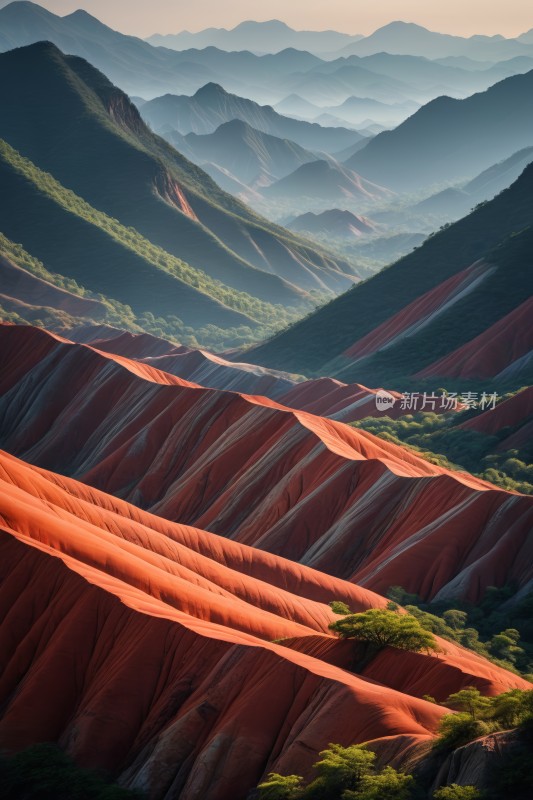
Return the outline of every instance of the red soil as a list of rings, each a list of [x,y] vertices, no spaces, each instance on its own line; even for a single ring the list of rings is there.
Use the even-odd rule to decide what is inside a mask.
[[[519,361],[533,350],[533,328],[531,321],[533,314],[533,297],[529,299],[463,346],[418,373],[419,377],[437,376],[471,378],[493,378],[507,369],[512,370],[515,363],[517,367]]]
[[[72,475],[170,519],[202,528],[353,581],[383,593],[390,585],[400,584],[424,597],[460,596],[476,601],[488,585],[500,585],[513,579],[521,587],[532,578],[533,556],[530,532],[533,519],[533,499],[499,490],[465,473],[448,472],[403,449],[338,422],[287,408],[271,400],[200,388],[143,364],[64,342],[36,329],[7,326],[1,329],[0,410],[3,419],[4,447],[34,463]]]
[[[386,651],[360,677],[332,663],[327,651],[347,648],[325,632],[332,615],[325,602],[333,596],[344,599],[355,609],[383,605],[385,600],[368,591],[301,566],[205,532],[169,522],[73,480],[30,466],[0,451],[0,650],[3,658],[0,697],[4,710],[0,726],[0,747],[18,750],[35,741],[58,741],[83,765],[107,768],[127,785],[150,789],[150,798],[163,800],[170,788],[184,800],[202,797],[212,800],[241,799],[270,770],[308,773],[317,753],[331,741],[346,744],[375,739],[376,750],[389,760],[404,754],[433,733],[445,709],[415,697],[425,689],[434,694],[474,683],[489,692],[526,685],[524,681],[449,643],[441,643],[445,652],[432,656]],[[267,640],[278,635],[290,635],[289,648]]]

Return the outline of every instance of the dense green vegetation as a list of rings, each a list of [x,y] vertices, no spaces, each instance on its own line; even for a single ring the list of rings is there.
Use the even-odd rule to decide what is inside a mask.
[[[476,687],[468,687],[448,697],[444,705],[459,712],[443,716],[440,723],[438,735],[434,743],[435,750],[449,751],[461,746],[481,736],[522,726],[528,728],[533,720],[533,690],[525,691],[514,689],[491,698],[483,696]]]
[[[106,308],[105,316],[95,320],[88,318],[74,317],[64,311],[46,307],[19,307],[16,311],[4,307],[0,303],[0,319],[18,324],[31,324],[68,334],[68,329],[78,324],[90,322],[106,323],[136,333],[144,331],[191,347],[201,347],[215,350],[242,346],[263,335],[266,329],[261,326],[254,328],[244,325],[231,328],[222,328],[211,324],[195,327],[186,324],[176,316],[157,317],[150,311],[135,313],[130,306],[97,292],[92,291],[82,286],[75,280],[50,271],[36,258],[28,253],[22,245],[14,243],[0,232],[0,252],[22,268],[53,285],[66,290],[75,295],[100,301]]]
[[[472,417],[476,412],[468,410],[460,413],[442,414],[427,412],[404,415],[395,421],[388,417],[363,419],[352,424],[395,444],[406,445],[434,464],[450,469],[463,469],[502,488],[527,494],[533,494],[533,442],[528,441],[521,450],[514,449],[502,451],[498,450],[500,443],[513,434],[516,429],[508,427],[501,429],[496,435],[487,435],[477,431],[458,428],[461,424]],[[502,395],[499,402],[509,399],[514,393]],[[518,427],[524,424],[525,420],[521,420]]]
[[[368,643],[378,650],[389,647],[416,652],[421,651],[437,650],[437,645],[434,636],[422,626],[416,617],[399,613],[394,609],[381,609],[375,608],[362,612],[353,614],[342,610],[335,612],[342,614],[341,618],[330,624],[329,628],[343,638],[355,639]],[[334,600],[331,606],[333,610],[338,609],[343,605]]]
[[[28,226],[14,213],[27,247],[17,244],[0,232],[0,251],[21,267],[52,284],[79,296],[97,299],[107,307],[105,322],[132,331],[142,330],[194,347],[198,346],[216,349],[241,346],[260,339],[299,312],[268,304],[224,286],[157,247],[132,229],[128,229],[90,206],[21,156],[6,143],[0,141],[0,170],[6,178],[4,187],[8,192],[10,179],[17,173],[23,180],[26,198],[37,203],[36,213],[45,211],[40,222]],[[64,312],[47,309],[34,313],[28,308],[15,310],[3,309],[1,318],[20,323],[28,323],[63,329],[84,320],[76,320]],[[38,227],[57,228],[60,224],[63,237],[49,237],[49,245],[43,248]],[[189,324],[172,311],[180,309],[191,311],[195,324]],[[202,323],[210,303],[214,319],[220,318],[218,324]],[[149,309],[157,305],[163,300],[167,311],[166,315],[156,315]],[[155,267],[164,279],[160,286],[149,273]],[[241,324],[220,324],[224,319],[242,320]],[[32,243],[43,260],[27,251]],[[78,217],[80,229],[73,229],[72,217]],[[61,272],[46,268],[42,261],[58,268]],[[3,223],[7,228],[7,214],[3,215]],[[131,302],[120,302],[116,297],[125,298]],[[135,283],[130,279],[135,269]]]
[[[444,787],[441,787],[433,794],[434,800],[478,800],[482,795],[476,787],[471,785],[461,786],[454,783]]]
[[[275,307],[256,298],[228,287],[165,251],[142,236],[134,228],[127,228],[118,221],[95,209],[69,189],[64,188],[53,176],[40,170],[30,161],[23,157],[6,142],[0,139],[0,156],[14,169],[35,186],[36,190],[52,200],[70,214],[78,217],[95,226],[151,264],[201,292],[208,294],[223,304],[246,315],[252,320],[264,323],[279,322],[283,321],[285,312],[282,307]]]
[[[417,595],[411,594],[398,585],[388,589],[387,595],[393,603],[402,605],[427,631],[464,646],[505,668],[520,674],[533,681],[533,592],[523,596],[520,600],[508,603],[516,592],[516,587],[506,586],[501,588],[489,587],[481,601],[474,604],[458,599],[446,602],[424,602]]]
[[[3,800],[142,800],[144,795],[136,791],[127,790],[109,782],[98,773],[80,768],[54,744],[38,744],[12,756],[0,754],[0,794]]]
[[[320,753],[320,759],[313,766],[318,776],[305,785],[302,777],[295,775],[284,776],[271,772],[265,781],[258,786],[258,797],[262,800],[407,800],[411,797],[411,790],[414,780],[412,776],[404,774],[388,766],[379,772],[375,766],[376,755],[363,744],[344,747],[337,744],[330,744],[328,748]]]

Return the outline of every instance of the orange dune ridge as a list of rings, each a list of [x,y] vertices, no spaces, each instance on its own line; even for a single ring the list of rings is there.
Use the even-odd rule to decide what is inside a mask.
[[[326,633],[333,614],[324,603],[332,597],[342,598],[356,610],[386,603],[368,590],[206,532],[166,521],[79,482],[29,465],[5,453],[0,453],[0,651],[2,658],[0,701],[5,708],[0,725],[0,747],[20,749],[35,741],[57,741],[83,765],[105,767],[126,785],[150,789],[150,798],[163,800],[170,788],[185,800],[205,796],[210,800],[241,799],[270,770],[308,773],[318,754],[331,740],[344,744],[376,739],[375,748],[405,758],[415,745],[431,736],[446,709],[415,697],[424,689],[434,694],[475,684],[490,693],[528,685],[521,679],[456,646],[441,642],[442,652],[429,656],[385,650],[361,677],[346,671],[346,644]],[[337,648],[343,651],[341,659],[327,655]],[[281,645],[268,639],[289,636]]]
[[[198,527],[350,580],[382,593],[396,583],[427,598],[460,596],[476,601],[488,585],[500,585],[511,580],[523,587],[533,576],[533,545],[530,534],[533,523],[533,501],[529,497],[505,492],[465,473],[450,472],[433,465],[406,450],[338,422],[289,409],[271,400],[197,387],[151,368],[149,373],[138,374],[146,366],[83,346],[66,343],[30,327],[4,326],[0,330],[0,414],[3,448],[31,462],[77,478],[166,518]]]

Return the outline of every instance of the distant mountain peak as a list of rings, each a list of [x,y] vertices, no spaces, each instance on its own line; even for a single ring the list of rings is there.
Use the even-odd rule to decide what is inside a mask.
[[[228,96],[228,92],[219,84],[214,82],[209,82],[203,86],[198,89],[194,95],[195,98],[200,99],[206,99],[213,98],[221,96]]]
[[[82,21],[86,22],[90,22],[92,24],[96,23],[100,26],[104,25],[98,18],[92,15],[84,9],[77,9],[77,10],[66,16],[65,19]]]
[[[418,31],[426,33],[430,32],[427,28],[412,22],[408,22],[401,20],[395,20],[377,29],[374,33],[389,32],[408,31]]]
[[[3,14],[38,14],[42,16],[55,17],[54,14],[36,3],[34,3],[29,0],[12,0],[14,1],[4,6],[0,11]]]
[[[231,30],[236,31],[245,31],[251,28],[260,28],[264,30],[268,28],[271,32],[282,31],[286,32],[287,31],[293,32],[295,30],[282,21],[275,19],[265,21],[261,21],[247,20],[240,23]]]

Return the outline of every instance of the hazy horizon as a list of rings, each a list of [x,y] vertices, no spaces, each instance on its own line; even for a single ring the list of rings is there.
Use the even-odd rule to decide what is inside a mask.
[[[336,30],[351,34],[369,34],[378,28],[396,20],[415,23],[436,31],[464,36],[479,34],[515,37],[533,27],[533,11],[529,0],[509,0],[505,5],[489,6],[485,0],[440,0],[436,0],[430,6],[417,0],[405,0],[400,6],[396,0],[378,0],[371,6],[354,7],[354,0],[331,0],[327,5],[316,3],[310,5],[302,0],[293,0],[289,7],[285,0],[271,0],[268,4],[261,0],[234,0],[221,6],[216,0],[198,0],[194,3],[185,5],[175,0],[152,0],[149,6],[139,0],[65,0],[40,0],[38,4],[59,15],[65,15],[82,8],[110,26],[123,32],[143,37],[156,33],[177,33],[183,30],[196,31],[209,27],[233,28],[241,22],[249,20],[262,21],[278,19],[299,30]],[[8,5],[12,0],[0,0],[0,7]]]

